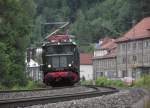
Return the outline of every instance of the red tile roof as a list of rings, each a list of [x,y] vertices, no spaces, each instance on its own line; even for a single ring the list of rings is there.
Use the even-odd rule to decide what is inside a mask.
[[[106,38],[99,40],[102,41],[102,45],[101,43],[102,46],[112,40],[112,39],[108,37],[104,37]]]
[[[150,30],[149,32],[150,28],[150,17],[146,17],[148,18],[145,18],[137,24],[131,29],[126,33],[125,32],[124,36],[117,39],[116,42],[121,42],[125,41],[134,40],[146,38],[150,38]]]
[[[109,39],[111,38],[107,39],[108,40],[104,42],[106,43],[102,43],[100,49],[98,50],[104,49],[108,50],[108,54],[107,54],[103,56],[95,57],[92,59],[103,59],[112,58],[116,57],[116,52],[117,44],[115,43],[115,39]]]
[[[86,53],[81,53],[80,56],[80,65],[91,65],[92,63],[92,54]]]
[[[110,40],[106,43],[101,46],[102,49],[110,49],[118,47],[117,46],[116,42],[115,44],[115,39],[112,39]]]

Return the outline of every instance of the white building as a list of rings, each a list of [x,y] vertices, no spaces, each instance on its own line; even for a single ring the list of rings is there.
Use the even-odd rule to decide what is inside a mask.
[[[82,79],[84,76],[85,80],[92,80],[93,78],[93,71],[92,58],[92,54],[82,53],[80,55],[80,78]]]
[[[31,58],[29,63],[27,63],[27,67],[28,77],[35,81],[41,81],[42,79],[42,72],[40,71],[39,64],[33,60]]]
[[[93,67],[94,79],[98,79],[96,78],[100,77],[104,76],[110,78],[108,79],[113,79],[117,77],[117,69],[116,56],[116,52],[117,44],[116,44],[114,39],[106,37],[107,38],[101,39],[101,44],[100,42],[99,46],[97,45],[94,52],[93,61]]]

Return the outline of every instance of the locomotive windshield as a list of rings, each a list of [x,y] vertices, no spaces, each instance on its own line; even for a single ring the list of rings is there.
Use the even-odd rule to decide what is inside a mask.
[[[66,67],[70,64],[72,64],[73,57],[73,53],[74,47],[73,45],[50,45],[52,46],[48,46],[46,49],[47,63],[52,65],[52,67],[57,68],[62,67]]]
[[[52,56],[52,61],[53,67],[67,67],[67,57],[65,56],[54,56],[53,58]]]

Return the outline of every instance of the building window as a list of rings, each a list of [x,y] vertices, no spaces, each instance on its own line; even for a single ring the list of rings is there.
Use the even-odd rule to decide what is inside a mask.
[[[121,64],[122,62],[122,60],[120,56],[118,56],[117,60],[117,64]]]
[[[126,47],[124,42],[122,45],[122,50],[125,51]]]
[[[120,51],[122,51],[120,49],[120,45],[118,45],[117,50]]]
[[[127,59],[127,63],[130,64],[130,55],[128,55]]]
[[[137,59],[138,63],[142,63],[142,54],[138,54],[137,56],[138,60]]]
[[[150,65],[150,55],[148,55],[148,62]]]
[[[101,68],[103,64],[102,63],[102,59],[100,62],[100,63]]]
[[[122,77],[127,77],[127,71],[123,70],[122,73]]]
[[[134,78],[136,77],[136,73],[135,70],[133,70],[132,75],[133,79]]]
[[[122,63],[125,64],[126,62],[126,57],[123,57],[122,59]]]
[[[148,41],[146,41],[148,40],[144,41],[144,48],[148,48]]]
[[[136,50],[136,42],[133,42],[133,50]]]
[[[109,67],[108,63],[109,61],[107,59],[107,67]]]
[[[102,59],[102,65],[100,66],[104,67],[104,63]]]
[[[127,48],[128,46],[128,50],[132,49],[131,48],[131,44],[129,42]]]
[[[147,63],[149,63],[149,59],[148,55],[145,55],[146,60],[144,61]]]
[[[109,59],[109,67],[111,67],[111,61]]]
[[[110,59],[108,63],[109,67],[111,67],[111,63]]]
[[[141,49],[142,49],[142,41],[139,41],[138,44],[138,48]]]
[[[104,76],[104,73],[103,72],[99,73],[102,75],[100,76]]]
[[[104,59],[104,66],[106,69],[106,61]]]
[[[137,56],[133,55],[133,59],[132,57],[133,63],[136,63],[137,59]]]
[[[97,62],[98,65],[100,65],[100,59],[98,59]]]
[[[96,76],[97,78],[105,75],[104,74],[103,72],[102,72],[96,72]]]

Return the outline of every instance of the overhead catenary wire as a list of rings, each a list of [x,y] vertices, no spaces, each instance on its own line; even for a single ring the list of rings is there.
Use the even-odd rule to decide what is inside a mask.
[[[64,24],[61,26],[53,32],[47,36],[41,41],[43,41],[47,40],[49,37],[55,34],[62,29],[68,25],[69,25],[69,22],[54,22],[50,23],[45,23],[48,24]]]

